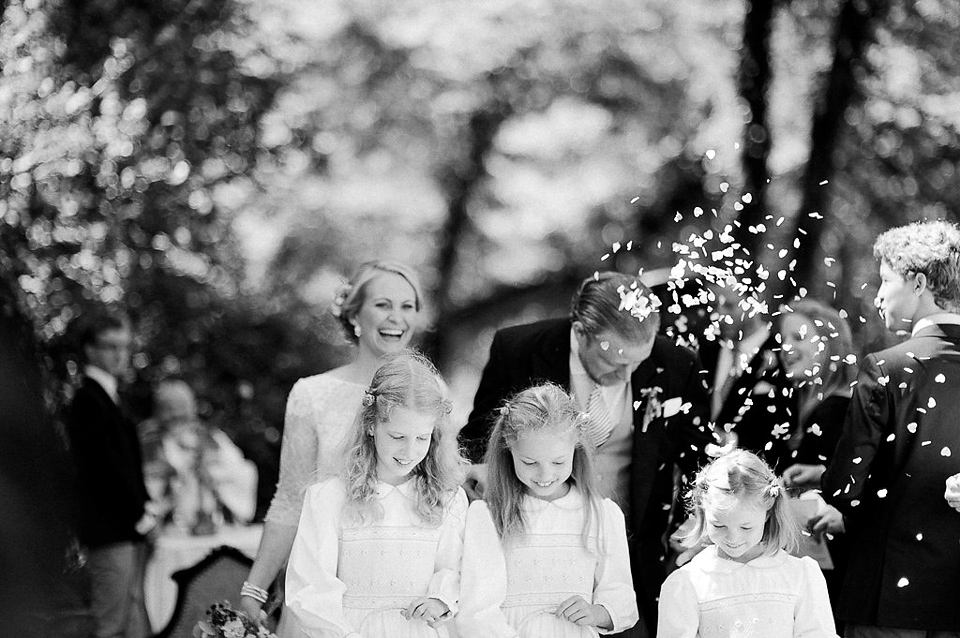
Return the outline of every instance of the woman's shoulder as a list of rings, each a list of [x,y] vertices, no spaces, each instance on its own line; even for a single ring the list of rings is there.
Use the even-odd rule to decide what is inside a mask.
[[[349,389],[354,389],[359,392],[365,389],[365,385],[351,380],[342,373],[343,368],[335,368],[325,372],[301,378],[296,381],[291,392],[299,391],[312,393],[321,390],[330,388]]]

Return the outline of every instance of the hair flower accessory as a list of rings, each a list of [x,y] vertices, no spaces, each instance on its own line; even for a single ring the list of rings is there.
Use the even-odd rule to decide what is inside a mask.
[[[509,416],[510,409],[509,406],[505,405],[500,408],[499,409],[499,413],[502,418],[505,418]]]
[[[658,386],[647,388],[642,388],[640,391],[641,398],[646,400],[642,422],[642,432],[646,432],[651,421],[661,416],[663,412],[663,407],[659,398],[662,388]]]
[[[365,407],[369,407],[375,404],[376,400],[376,396],[370,390],[366,390],[364,394],[362,401],[362,405]]]
[[[344,283],[338,288],[331,306],[331,313],[336,317],[341,317],[343,310],[343,306],[352,291],[352,287],[349,283]]]

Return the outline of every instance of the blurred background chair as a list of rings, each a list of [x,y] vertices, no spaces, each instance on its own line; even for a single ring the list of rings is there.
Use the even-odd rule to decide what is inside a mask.
[[[248,574],[253,561],[238,549],[227,546],[220,546],[212,551],[198,563],[188,568],[177,571],[172,576],[178,587],[178,595],[172,618],[163,630],[158,633],[156,638],[192,638],[194,628],[198,621],[206,619],[206,613],[211,605],[218,602],[229,601],[234,608],[238,607],[240,589]]]

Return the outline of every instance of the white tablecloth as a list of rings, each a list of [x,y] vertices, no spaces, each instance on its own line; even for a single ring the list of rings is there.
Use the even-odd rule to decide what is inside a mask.
[[[169,621],[174,610],[177,597],[177,585],[171,576],[175,572],[198,563],[212,550],[222,545],[232,546],[254,559],[258,547],[263,528],[259,525],[242,527],[224,527],[214,535],[206,536],[192,536],[176,532],[164,532],[156,541],[154,552],[147,567],[145,581],[145,601],[151,626],[155,632],[159,632]]]

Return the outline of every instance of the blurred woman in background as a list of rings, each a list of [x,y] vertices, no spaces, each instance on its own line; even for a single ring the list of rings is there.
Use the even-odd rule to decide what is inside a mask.
[[[802,467],[825,466],[829,464],[840,436],[851,397],[851,384],[856,378],[856,363],[850,327],[845,319],[836,310],[815,299],[802,299],[784,307],[780,320],[781,359],[787,375],[793,385],[799,409],[798,424],[786,442],[791,454],[781,465],[786,485],[790,486],[795,472]],[[834,567],[824,571],[831,600],[836,608],[848,551],[842,514],[817,496],[817,513],[807,521],[807,529],[818,539],[825,538]]]

